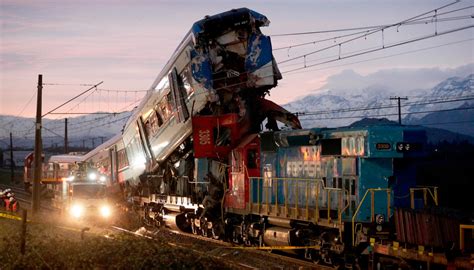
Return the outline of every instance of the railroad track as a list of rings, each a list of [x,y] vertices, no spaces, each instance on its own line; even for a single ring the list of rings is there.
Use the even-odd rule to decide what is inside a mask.
[[[241,246],[237,246],[231,243],[221,241],[197,235],[180,233],[165,229],[161,229],[156,232],[149,232],[145,234],[131,231],[113,225],[113,229],[140,237],[155,238],[159,237],[167,240],[168,245],[191,250],[196,253],[202,255],[210,256],[220,260],[224,260],[240,269],[326,269],[334,269],[336,268],[326,266],[318,265],[312,262],[284,255],[277,254],[266,251],[256,250],[252,248],[248,248]]]
[[[284,255],[277,254],[267,251],[256,250],[252,247],[248,248],[241,246],[237,246],[231,243],[205,237],[198,235],[176,232],[166,229],[160,229],[154,233],[141,234],[116,226],[97,227],[88,225],[88,227],[94,227],[99,234],[102,230],[105,237],[110,230],[125,233],[132,234],[138,237],[142,237],[155,238],[159,237],[165,239],[168,245],[179,248],[188,249],[200,256],[204,255],[228,262],[230,266],[240,269],[296,269],[336,269],[332,267],[318,265],[309,261]],[[0,189],[11,188],[15,194],[15,198],[21,202],[21,207],[25,207],[25,205],[31,205],[31,194],[21,188],[7,185],[0,185]],[[42,209],[54,212],[58,210],[42,203]]]
[[[12,190],[12,191],[15,195],[15,199],[20,202],[20,207],[31,206],[32,195],[21,187],[2,184],[0,184],[0,190],[3,190],[8,188]],[[41,203],[41,208],[48,211],[58,211],[58,209],[50,206],[51,205],[45,205],[46,201],[43,201],[42,205]],[[29,208],[31,207],[27,207],[25,208]]]

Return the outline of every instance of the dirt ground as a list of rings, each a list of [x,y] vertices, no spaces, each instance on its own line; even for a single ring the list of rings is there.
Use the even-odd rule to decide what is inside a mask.
[[[107,232],[99,231],[87,231],[82,240],[81,235],[81,230],[77,228],[60,226],[49,224],[28,223],[26,241],[26,251],[24,255],[20,252],[20,242],[21,221],[0,218],[0,269],[151,269],[229,269],[228,265],[215,259],[202,254],[198,255],[189,250],[175,247],[163,241],[146,239],[124,234],[111,234],[108,238],[104,236]]]

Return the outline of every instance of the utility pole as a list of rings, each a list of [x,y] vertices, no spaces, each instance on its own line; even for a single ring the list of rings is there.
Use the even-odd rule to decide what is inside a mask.
[[[11,183],[13,184],[15,179],[14,174],[14,165],[13,150],[13,145],[12,132],[10,132],[10,160],[11,176]]]
[[[42,76],[40,73],[38,76],[38,83],[37,87],[38,91],[37,96],[37,108],[36,117],[35,134],[34,169],[34,174],[32,204],[32,214],[36,216],[39,212],[40,206],[40,182],[42,175],[42,147],[41,134],[42,102]]]
[[[65,128],[64,145],[64,150],[66,155],[69,151],[68,150],[68,130],[67,128],[68,124],[68,120],[69,119],[65,118]]]
[[[401,122],[401,100],[408,100],[408,98],[407,97],[401,98],[403,97],[390,97],[390,100],[397,100],[398,102],[398,113],[399,125],[403,124]]]

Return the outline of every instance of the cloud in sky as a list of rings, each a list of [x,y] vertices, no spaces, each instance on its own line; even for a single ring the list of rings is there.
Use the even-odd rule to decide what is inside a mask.
[[[474,64],[469,64],[454,68],[418,68],[420,69],[410,68],[404,69],[400,68],[380,70],[366,75],[362,75],[352,70],[345,70],[340,73],[328,77],[325,84],[318,90],[323,91],[329,90],[332,92],[348,92],[352,91],[357,92],[375,86],[381,86],[394,92],[401,95],[409,94],[409,91],[420,89],[430,89],[445,79],[457,76],[462,78],[474,73]]]

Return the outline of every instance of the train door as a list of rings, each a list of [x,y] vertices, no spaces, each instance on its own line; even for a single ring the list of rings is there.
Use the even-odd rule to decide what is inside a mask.
[[[169,75],[168,74],[171,88],[171,91],[176,110],[178,114],[178,122],[185,122],[189,118],[189,114],[187,106],[186,107],[187,94],[180,76],[179,76],[176,68],[174,68]]]
[[[109,149],[109,153],[110,167],[110,184],[114,185],[117,181],[117,166],[116,145],[114,145]]]
[[[137,119],[137,124],[139,128],[139,132],[141,140],[143,144],[143,148],[147,156],[147,160],[149,160],[152,162],[154,161],[153,154],[151,150],[151,146],[149,140],[149,136],[151,135],[147,133],[145,128],[144,127],[144,123],[142,117],[139,117],[138,121]]]
[[[231,162],[229,188],[229,192],[226,198],[226,207],[229,207],[237,209],[244,209],[249,201],[250,184],[248,182],[260,177],[260,156],[258,139],[257,135],[250,135],[238,146],[231,152]]]
[[[355,210],[357,206],[357,197],[356,186],[358,181],[357,170],[357,158],[353,157],[346,157],[342,159],[342,184],[341,188],[343,188],[344,194],[344,206],[349,205],[346,209],[346,214],[351,216]]]

